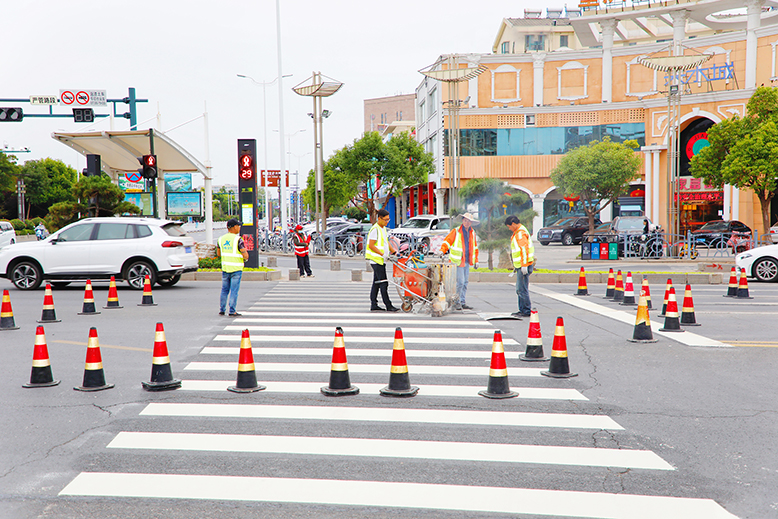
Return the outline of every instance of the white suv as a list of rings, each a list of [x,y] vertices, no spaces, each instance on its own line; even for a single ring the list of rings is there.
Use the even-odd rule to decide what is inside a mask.
[[[409,219],[400,226],[390,231],[390,236],[396,237],[401,241],[410,240],[412,236],[424,254],[429,251],[431,246],[431,242],[435,237],[448,235],[451,229],[451,220],[449,216],[426,215],[419,215]]]
[[[170,287],[178,282],[182,273],[198,270],[198,259],[194,251],[194,240],[185,233],[178,222],[151,218],[111,217],[100,217],[81,220],[65,227],[41,241],[20,243],[0,249],[0,276],[11,280],[19,290],[36,290],[44,279],[63,285],[75,280],[107,280],[112,276],[126,280],[133,289],[143,289],[145,275],[150,275],[151,282]]]

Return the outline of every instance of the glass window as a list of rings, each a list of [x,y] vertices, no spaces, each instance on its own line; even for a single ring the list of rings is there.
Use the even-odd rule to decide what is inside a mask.
[[[568,35],[560,35],[560,47],[568,47],[569,40],[567,39],[569,38]]]
[[[451,228],[451,223],[450,219],[442,219],[437,225],[437,229],[440,230],[450,230]]]
[[[501,53],[504,54],[509,54],[510,52],[510,43],[508,42],[502,42],[501,47]]]
[[[58,235],[57,241],[63,242],[84,241],[90,240],[95,223],[89,223],[74,226],[62,232]]]
[[[152,232],[148,226],[144,225],[136,225],[135,227],[136,235],[138,238],[142,238],[147,237],[152,235]]]
[[[99,225],[96,240],[106,240],[125,239],[134,238],[134,233],[132,228],[133,227],[125,223],[101,223]]]
[[[430,220],[424,219],[418,219],[412,218],[401,225],[402,228],[419,229],[428,229],[430,222]]]
[[[176,237],[187,236],[185,232],[182,228],[180,224],[171,223],[163,225],[162,228],[168,235]]]
[[[526,34],[525,37],[525,48],[527,52],[534,51],[543,51],[545,48],[545,35],[530,34]]]

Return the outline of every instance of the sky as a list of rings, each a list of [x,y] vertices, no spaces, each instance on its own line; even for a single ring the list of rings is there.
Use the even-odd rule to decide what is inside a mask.
[[[275,1],[199,0],[30,0],[21,1],[2,0],[3,27],[0,31],[0,98],[27,98],[32,95],[58,95],[61,89],[106,90],[108,99],[124,98],[133,86],[138,97],[150,102],[137,105],[139,128],[157,127],[158,111],[163,131],[201,161],[205,161],[205,131],[202,116],[207,106],[209,146],[215,185],[237,182],[237,138],[257,139],[259,169],[279,169],[280,162],[278,85],[266,86],[268,154],[264,160],[262,102],[262,87],[236,75],[252,76],[257,81],[272,81],[278,74]],[[345,84],[339,92],[324,101],[323,108],[332,112],[323,127],[325,161],[333,151],[351,143],[363,134],[363,100],[414,92],[423,76],[417,71],[435,62],[442,53],[489,53],[503,17],[523,17],[524,8],[538,5],[527,0],[490,0],[483,4],[453,0],[394,0],[390,2],[343,0],[280,0],[282,68],[284,79],[283,99],[288,170],[306,172],[313,167],[312,99],[295,94],[290,88],[306,81],[314,70]],[[86,168],[85,157],[51,138],[52,131],[76,132],[110,130],[108,117],[94,124],[74,123],[72,118],[26,118],[22,123],[0,123],[0,146],[14,150],[29,148],[31,153],[17,153],[20,162],[48,157],[59,159],[79,170]],[[47,109],[23,103],[24,113],[44,113]],[[114,130],[129,130],[129,120],[116,118]],[[54,113],[70,113],[69,109],[55,106]],[[202,185],[201,176],[195,174],[194,185]],[[108,113],[109,108],[97,108],[95,113]]]

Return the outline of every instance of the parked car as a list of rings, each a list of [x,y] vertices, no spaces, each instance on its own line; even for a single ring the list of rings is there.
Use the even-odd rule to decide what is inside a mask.
[[[554,242],[560,242],[567,246],[580,243],[584,233],[589,230],[589,221],[588,217],[568,217],[559,220],[551,225],[541,228],[538,232],[537,237],[542,246]],[[595,218],[595,227],[601,223],[599,218]]]
[[[736,265],[741,269],[745,271],[748,276],[755,278],[760,281],[766,281],[771,282],[778,281],[778,245],[768,245],[751,249],[741,253],[736,256]]]
[[[449,216],[426,215],[419,215],[409,219],[400,226],[390,231],[390,237],[395,237],[402,242],[408,241],[414,236],[422,251],[427,252],[430,247],[431,239],[437,236],[441,236],[445,237],[451,230],[451,220]]]
[[[14,229],[11,223],[7,221],[0,221],[0,247],[4,247],[16,243],[16,234]]]
[[[739,221],[734,221],[714,220],[706,223],[697,230],[692,231],[692,237],[698,246],[706,246],[712,248],[725,248],[728,241],[731,237],[733,232],[746,233],[751,233],[751,228]]]
[[[644,216],[620,216],[615,218],[610,222],[604,223],[594,229],[594,233],[586,232],[583,235],[583,240],[587,242],[618,242],[618,256],[624,256],[624,244],[628,237],[634,237],[647,235],[645,222],[648,221],[648,232],[653,231],[655,227],[651,222],[649,218]]]
[[[328,217],[327,220],[327,231],[329,231],[336,227],[346,224],[352,223],[348,219],[341,217]],[[316,221],[303,225],[303,232],[307,235],[316,236]]]
[[[357,247],[356,252],[361,252],[364,247],[365,240],[372,226],[370,223],[350,223],[336,226],[326,232],[323,237],[325,251],[330,251],[330,240],[334,236],[336,243],[336,247],[339,249],[344,246],[347,241],[351,239],[351,237],[355,237],[357,241]]]
[[[0,249],[0,276],[11,280],[19,290],[36,290],[45,279],[61,286],[77,280],[107,280],[112,276],[125,280],[131,288],[142,290],[146,274],[150,277],[151,282],[170,287],[178,282],[182,273],[198,270],[198,259],[194,250],[194,239],[184,232],[179,222],[149,218],[130,218],[99,217],[81,220],[65,227],[41,241],[20,243]]]
[[[773,244],[778,244],[778,223],[770,228],[768,232]]]

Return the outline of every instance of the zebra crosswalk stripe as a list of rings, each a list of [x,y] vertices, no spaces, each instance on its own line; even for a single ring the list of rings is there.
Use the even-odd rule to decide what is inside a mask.
[[[413,365],[411,369],[413,374],[424,375],[486,376],[489,372],[488,366],[477,367],[463,366]],[[331,363],[262,363],[255,366],[257,370],[267,372],[317,373],[328,373],[331,368]],[[183,370],[216,371],[236,371],[237,362],[203,362],[195,361],[186,365]],[[388,374],[388,366],[384,365],[357,364],[349,364],[349,371],[353,374]],[[521,377],[541,377],[541,373],[545,368],[514,368],[508,368],[509,375]]]
[[[288,342],[300,344],[311,343],[333,343],[334,329],[327,329],[333,334],[323,335],[283,335],[251,334],[252,344],[267,343],[281,343]],[[419,344],[426,345],[435,344],[476,346],[480,344],[486,348],[492,348],[492,337],[473,338],[453,337],[415,337],[406,335],[404,339],[405,344]],[[351,344],[367,343],[372,344],[394,344],[394,329],[391,335],[375,336],[355,336],[349,335],[345,337],[347,350]],[[215,337],[214,341],[238,342],[241,338],[241,334],[220,334]],[[503,346],[519,346],[517,341],[504,337]],[[246,327],[235,327],[235,331],[240,331]]]

